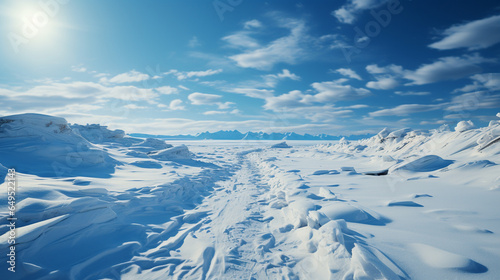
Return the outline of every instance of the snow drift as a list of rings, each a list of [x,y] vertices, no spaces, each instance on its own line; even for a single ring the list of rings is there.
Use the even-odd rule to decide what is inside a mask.
[[[117,162],[113,159],[103,150],[93,145],[83,137],[73,132],[65,119],[61,118],[37,114],[22,114],[0,118],[0,162],[10,168],[14,168],[20,172],[42,176],[54,176],[58,177],[71,175],[75,176],[84,175],[88,176],[105,177],[112,173]]]

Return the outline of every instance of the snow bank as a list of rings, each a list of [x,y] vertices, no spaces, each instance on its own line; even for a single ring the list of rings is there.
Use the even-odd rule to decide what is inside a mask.
[[[152,138],[148,138],[140,142],[136,143],[128,148],[134,152],[147,153],[156,152],[156,151],[170,148],[174,147],[172,145],[168,144],[163,140]],[[137,156],[140,157],[142,156]]]
[[[147,138],[147,139],[140,143],[139,143],[135,145],[146,147],[150,147],[158,150],[167,149],[173,147],[172,145],[165,143],[165,141],[163,140],[152,138]]]
[[[480,264],[470,259],[463,256],[446,251],[426,244],[415,243],[408,246],[414,251],[415,251],[420,260],[431,267],[447,269],[454,269],[466,272],[473,273],[479,273],[484,272],[488,269]]]
[[[105,177],[112,173],[117,162],[113,159],[103,150],[96,147],[80,135],[73,132],[65,119],[51,116],[36,114],[22,114],[0,118],[0,163],[9,168],[14,168],[19,172],[44,176],[74,176],[83,175]]]
[[[445,158],[451,155],[460,154],[466,156],[477,156],[477,152],[481,152],[483,156],[486,156],[500,153],[500,145],[496,145],[500,140],[500,122],[496,121],[491,121],[488,127],[474,128],[474,124],[470,121],[462,121],[457,124],[454,132],[450,131],[448,126],[444,125],[438,129],[428,131],[418,130],[413,130],[406,128],[390,132],[389,128],[385,128],[376,135],[371,138],[348,142],[344,141],[336,144],[318,145],[322,148],[331,152],[338,152],[348,154],[355,154],[359,153],[367,155],[379,155],[396,160],[405,160],[414,156],[423,156],[431,154]]]
[[[154,159],[165,161],[175,160],[182,159],[190,159],[194,157],[194,154],[189,151],[188,147],[184,145],[179,145],[181,146],[178,146],[162,150],[155,152],[149,153],[148,156]]]
[[[72,124],[71,129],[77,134],[88,140],[89,142],[93,143],[114,142],[122,140],[125,136],[125,132],[122,130],[111,130],[107,129],[107,126],[102,126],[98,124],[90,124],[84,125]]]

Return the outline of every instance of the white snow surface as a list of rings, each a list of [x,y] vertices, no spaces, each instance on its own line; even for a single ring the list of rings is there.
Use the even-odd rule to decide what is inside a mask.
[[[474,128],[475,127],[472,121],[468,120],[470,121],[460,121],[455,128],[455,131],[459,132],[463,132]]]
[[[162,140],[133,138],[110,132],[105,127],[93,125],[84,127],[107,137],[92,137],[79,126],[68,126],[64,119],[34,114],[0,117],[0,174],[4,177],[8,168],[16,168],[18,185],[16,193],[16,274],[7,270],[7,248],[9,244],[8,203],[0,203],[0,263],[0,279],[497,279],[500,275],[500,166],[499,123],[493,123],[487,127],[453,131],[443,128],[434,131],[396,130],[385,129],[370,139],[327,143],[288,141],[288,149],[272,148],[273,145],[283,146],[280,141],[190,141],[166,143]],[[51,169],[54,162],[65,172],[57,173]],[[7,202],[7,192],[1,192],[0,201]],[[67,161],[68,154],[72,154],[78,160]]]

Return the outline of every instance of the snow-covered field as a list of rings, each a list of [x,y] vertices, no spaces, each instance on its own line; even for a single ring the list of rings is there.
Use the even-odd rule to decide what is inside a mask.
[[[167,143],[161,140],[129,138],[121,131],[111,131],[99,126],[69,126],[64,119],[33,114],[0,118],[0,168],[2,187],[0,194],[0,261],[2,265],[0,279],[500,279],[500,167],[500,123],[495,116],[488,127],[476,128],[466,121],[450,129],[444,127],[428,133],[405,129],[391,132],[386,129],[370,139],[351,142],[343,140],[339,142],[200,141]],[[8,271],[9,235],[7,183],[3,181],[9,167],[17,170],[15,261],[15,273]]]

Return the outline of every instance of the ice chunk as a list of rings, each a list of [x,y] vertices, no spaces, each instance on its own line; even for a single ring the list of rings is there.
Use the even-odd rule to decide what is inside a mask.
[[[272,145],[271,148],[291,148],[291,146],[290,146],[284,141],[282,142],[281,142],[277,144]]]

